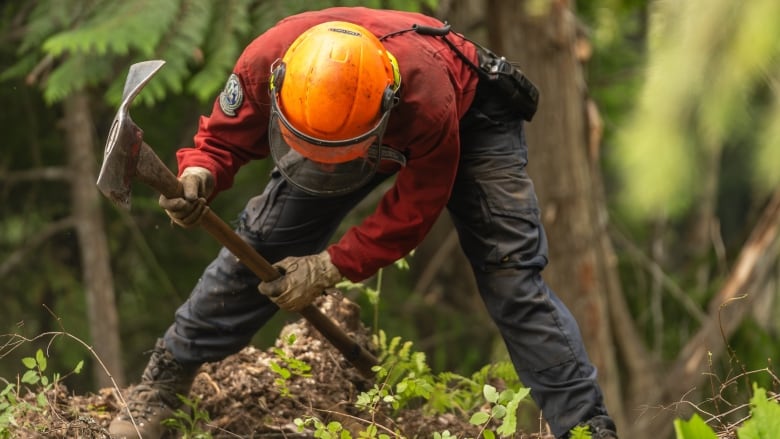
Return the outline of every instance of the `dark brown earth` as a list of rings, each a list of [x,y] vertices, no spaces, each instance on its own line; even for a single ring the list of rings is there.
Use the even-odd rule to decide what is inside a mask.
[[[301,432],[294,423],[294,419],[315,417],[326,422],[337,421],[350,430],[355,439],[362,430],[373,421],[379,431],[393,438],[428,438],[445,431],[461,439],[482,437],[478,428],[468,423],[468,419],[450,414],[426,415],[419,409],[404,410],[391,416],[386,409],[371,415],[354,407],[354,403],[360,393],[372,388],[374,382],[364,378],[309,324],[302,320],[283,327],[275,347],[311,366],[310,377],[292,376],[285,384],[290,393],[283,395],[275,381],[279,376],[268,367],[271,361],[280,362],[280,356],[271,349],[264,351],[248,347],[218,363],[204,365],[196,379],[190,394],[190,401],[198,401],[197,413],[208,413],[210,421],[199,424],[199,429],[215,438],[311,438],[316,437],[313,427]],[[17,418],[18,427],[14,438],[109,438],[106,429],[121,405],[117,389],[103,389],[96,394],[72,395],[61,385],[46,395],[50,403],[41,411],[32,411]],[[363,346],[370,346],[370,332],[360,321],[358,307],[338,294],[330,294],[319,299],[318,306]],[[551,439],[552,436],[536,433],[518,433],[512,437],[520,439]],[[290,345],[287,341],[292,333],[296,340]],[[170,437],[185,437],[178,433],[171,433]],[[126,388],[120,394],[128,394]]]

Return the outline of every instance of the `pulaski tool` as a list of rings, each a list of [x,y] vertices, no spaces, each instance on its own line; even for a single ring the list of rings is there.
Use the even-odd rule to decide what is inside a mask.
[[[181,197],[183,193],[182,185],[173,173],[143,140],[143,130],[134,123],[129,114],[129,108],[133,100],[152,77],[166,62],[161,60],[152,60],[133,64],[129,69],[123,92],[122,100],[109,133],[97,185],[101,192],[113,202],[126,209],[131,205],[131,183],[136,178],[169,198]],[[271,281],[282,275],[253,248],[238,236],[235,231],[208,208],[201,220],[201,226],[258,276],[263,281]],[[356,342],[316,307],[309,305],[299,312],[367,378],[373,375],[371,368],[378,363],[376,358]]]

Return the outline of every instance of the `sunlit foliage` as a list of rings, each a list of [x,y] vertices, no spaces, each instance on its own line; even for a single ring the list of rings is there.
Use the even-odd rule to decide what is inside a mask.
[[[736,148],[754,158],[755,172],[744,177],[761,189],[777,184],[780,178],[773,165],[780,162],[780,105],[778,101],[778,81],[780,77],[780,28],[775,24],[780,12],[780,3],[775,0],[692,0],[684,2],[666,0],[655,2],[650,21],[650,41],[645,83],[631,121],[620,134],[619,160],[624,178],[623,202],[634,212],[652,217],[684,213],[695,201],[702,184],[700,160],[710,154],[716,154],[726,147]]]

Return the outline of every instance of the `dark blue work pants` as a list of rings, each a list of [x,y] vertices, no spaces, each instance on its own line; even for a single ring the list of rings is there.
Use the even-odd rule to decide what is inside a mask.
[[[578,423],[595,415],[606,414],[594,367],[587,357],[576,321],[565,306],[544,282],[540,274],[547,262],[547,245],[533,185],[526,172],[527,151],[521,120],[499,103],[500,97],[480,89],[476,100],[461,122],[462,153],[457,177],[448,208],[459,235],[462,248],[470,262],[486,307],[504,339],[513,363],[524,385],[528,386],[556,436],[561,436]],[[258,278],[223,248],[217,258],[207,267],[188,300],[177,310],[175,321],[165,334],[165,344],[178,360],[190,363],[216,361],[241,350],[279,308],[257,291]],[[335,198],[316,198],[295,189],[275,171],[262,194],[250,200],[240,218],[238,233],[272,263],[285,257],[312,254],[324,249],[345,215],[387,176],[376,176],[370,184],[355,193]]]

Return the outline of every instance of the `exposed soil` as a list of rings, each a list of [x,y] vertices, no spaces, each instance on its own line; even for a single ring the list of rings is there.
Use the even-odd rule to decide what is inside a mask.
[[[271,361],[280,362],[279,356],[270,349],[264,351],[248,347],[218,363],[204,365],[196,379],[189,400],[198,401],[198,407],[209,414],[210,421],[201,425],[200,429],[215,438],[315,438],[313,427],[301,432],[294,423],[295,418],[315,417],[324,421],[339,421],[356,438],[369,422],[370,415],[353,407],[357,396],[374,385],[373,381],[363,378],[305,319],[283,327],[275,347],[311,366],[310,377],[293,376],[285,383],[289,393],[282,396],[281,386],[275,382],[279,376],[268,367]],[[96,394],[72,395],[62,385],[47,395],[49,403],[45,409],[16,416],[19,428],[14,437],[23,438],[109,438],[106,428],[121,406],[119,394],[116,389],[103,389]],[[448,431],[459,438],[480,437],[478,428],[469,424],[467,419],[450,414],[428,415],[417,409],[408,409],[390,416],[389,411],[375,413],[372,420],[381,432],[395,438],[430,438],[437,432]],[[360,323],[358,307],[336,292],[319,299],[317,306],[363,346],[370,347],[370,332]],[[536,433],[518,433],[513,437],[521,439],[552,439],[552,436]],[[296,340],[291,345],[286,342],[292,333]],[[171,433],[170,438],[182,436],[177,433]]]

